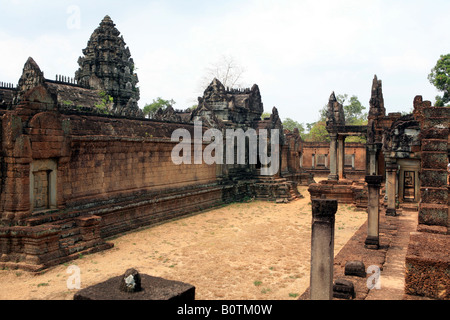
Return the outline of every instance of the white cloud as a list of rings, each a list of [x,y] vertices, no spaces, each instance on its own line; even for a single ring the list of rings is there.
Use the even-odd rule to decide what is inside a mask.
[[[276,1],[258,0],[217,2],[203,1],[184,2],[179,6],[177,1],[128,2],[126,7],[116,1],[104,2],[73,1],[80,6],[81,30],[68,30],[66,20],[70,17],[66,9],[71,3],[63,5],[48,1],[25,2],[46,13],[45,17],[59,19],[56,28],[51,24],[36,25],[36,19],[22,19],[19,30],[7,20],[9,16],[20,17],[23,9],[30,10],[23,0],[16,0],[18,12],[8,12],[0,29],[0,47],[8,49],[0,51],[0,81],[17,82],[27,57],[32,56],[50,79],[56,74],[72,76],[78,67],[77,60],[89,37],[105,14],[110,14],[125,38],[138,68],[141,92],[141,106],[159,96],[177,101],[177,108],[189,107],[201,92],[199,83],[207,67],[218,60],[224,53],[233,56],[246,68],[245,81],[249,86],[258,83],[267,112],[277,105],[283,118],[289,117],[304,122],[313,122],[333,90],[340,94],[357,95],[367,108],[372,78],[375,73],[385,82],[385,100],[394,106],[409,106],[415,94],[423,94],[425,99],[433,99],[436,93],[427,81],[427,75],[441,54],[450,53],[450,45],[445,41],[450,23],[447,14],[450,3],[443,1],[431,1],[338,0],[280,0]],[[10,11],[14,6],[8,5]]]

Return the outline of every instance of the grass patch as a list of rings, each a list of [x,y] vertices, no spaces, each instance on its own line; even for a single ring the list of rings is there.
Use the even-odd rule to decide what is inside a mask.
[[[39,287],[49,286],[49,283],[40,283],[36,286]]]
[[[260,281],[254,281],[254,285],[257,286],[261,286],[262,284],[262,282]]]

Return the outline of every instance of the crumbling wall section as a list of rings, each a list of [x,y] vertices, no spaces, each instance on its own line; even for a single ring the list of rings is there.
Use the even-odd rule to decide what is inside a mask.
[[[450,108],[432,107],[430,101],[422,101],[422,97],[418,96],[414,102],[414,114],[421,124],[421,161],[420,184],[421,201],[419,205],[419,223],[417,233],[412,233],[406,259],[405,293],[409,294],[430,297],[430,298],[448,300],[450,292],[450,258],[449,213],[449,200],[446,168],[448,161],[448,148],[450,121]]]

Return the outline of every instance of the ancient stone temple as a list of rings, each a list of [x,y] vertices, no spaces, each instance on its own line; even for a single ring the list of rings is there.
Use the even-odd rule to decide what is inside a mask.
[[[261,121],[261,116],[264,111],[264,107],[262,101],[259,88],[256,84],[252,88],[242,89],[226,89],[219,80],[214,79],[205,91],[204,96],[199,98],[198,108],[193,113],[194,119],[207,118],[212,115],[216,117],[225,125],[228,123],[234,127],[238,126],[243,127],[254,127],[256,122]]]
[[[372,85],[370,107],[367,126],[346,126],[342,114],[341,107],[332,93],[329,103],[327,129],[330,135],[330,176],[319,184],[312,184],[309,189],[312,198],[336,199],[341,203],[352,203],[358,205],[358,201],[364,198],[368,201],[369,223],[367,245],[378,248],[378,222],[380,213],[395,218],[406,211],[416,211],[418,215],[417,232],[411,234],[405,263],[406,269],[405,292],[409,294],[425,296],[437,299],[449,299],[450,271],[449,250],[450,246],[449,229],[450,225],[449,202],[449,187],[446,180],[447,176],[446,168],[450,158],[450,107],[433,107],[429,101],[423,101],[422,96],[416,96],[413,103],[414,107],[413,113],[405,115],[397,112],[386,114],[382,89],[382,81],[375,76]],[[366,164],[366,184],[362,185],[356,181],[347,179],[342,161],[345,147],[344,137],[349,134],[367,135]],[[382,191],[372,191],[381,187]]]
[[[270,118],[261,119],[264,108],[259,88],[255,83],[252,88],[240,89],[225,88],[218,79],[214,79],[206,89],[203,96],[198,99],[199,103],[197,108],[191,112],[191,121],[201,121],[206,127],[221,130],[225,138],[230,131],[242,130],[244,133],[253,131],[257,134],[263,129],[267,131],[278,130],[280,134],[279,145],[280,157],[279,161],[280,166],[276,175],[266,177],[260,173],[264,166],[259,162],[250,164],[250,154],[246,152],[244,164],[227,164],[219,166],[218,170],[221,181],[226,182],[240,190],[238,194],[264,199],[286,201],[296,197],[297,191],[296,184],[309,184],[313,180],[312,175],[300,169],[300,156],[302,152],[302,146],[299,132],[284,131],[277,108],[273,108]],[[226,159],[228,150],[224,149],[224,157]],[[235,145],[235,152],[237,152],[238,145]]]
[[[367,195],[364,189],[363,184],[360,180],[356,181],[351,179],[347,179],[346,171],[348,168],[346,164],[347,155],[346,150],[346,138],[349,136],[366,136],[367,132],[367,126],[346,125],[343,105],[337,101],[334,91],[330,96],[327,111],[327,117],[326,128],[330,136],[329,153],[326,158],[329,158],[329,169],[330,173],[327,180],[324,180],[319,183],[310,184],[309,191],[312,198],[317,199],[325,196],[330,199],[335,199],[342,203],[352,203],[363,208],[366,204]],[[357,157],[351,159],[353,169]]]
[[[79,61],[80,67],[73,78],[57,75],[53,81],[46,77],[36,61],[30,57],[25,63],[17,85],[3,85],[0,89],[0,135],[2,143],[0,157],[0,267],[38,271],[76,258],[80,255],[107,249],[112,246],[104,239],[125,232],[210,208],[244,198],[255,198],[274,201],[287,202],[300,196],[295,186],[312,182],[312,176],[301,170],[299,163],[302,151],[302,142],[298,131],[284,131],[276,107],[269,119],[261,119],[263,108],[261,95],[257,84],[249,89],[226,89],[215,79],[199,100],[199,107],[192,112],[180,112],[169,108],[155,119],[145,119],[137,104],[139,97],[138,82],[130,52],[111,19],[107,15],[93,34]],[[256,134],[263,129],[278,129],[281,137],[273,143],[280,151],[274,166],[274,176],[262,176],[263,163],[249,163],[250,152],[245,152],[245,160],[242,164],[194,163],[192,155],[187,163],[178,164],[173,161],[173,150],[181,142],[173,139],[172,134],[179,129],[193,137],[214,128],[224,133],[228,130],[254,130]],[[204,151],[211,142],[203,141],[198,146],[190,145],[188,149]]]
[[[78,63],[80,67],[75,76],[77,83],[84,87],[101,91],[113,98],[113,106],[111,111],[116,114],[122,115],[143,116],[137,104],[140,97],[140,92],[137,86],[138,78],[135,72],[135,66],[129,49],[126,45],[124,39],[109,16],[106,16],[102,21],[97,29],[93,33],[86,47],[83,51],[83,56],[79,58]]]

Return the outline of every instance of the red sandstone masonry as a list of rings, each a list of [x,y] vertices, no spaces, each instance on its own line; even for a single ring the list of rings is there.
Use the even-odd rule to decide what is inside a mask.
[[[101,238],[205,209],[223,203],[223,187],[217,185],[215,165],[186,165],[176,166],[171,160],[171,152],[176,143],[170,141],[172,132],[182,126],[193,134],[193,126],[142,120],[93,116],[67,115],[57,113],[51,105],[52,99],[42,87],[37,87],[26,94],[21,105],[14,110],[7,111],[2,117],[2,141],[4,153],[4,182],[0,203],[4,226],[0,231],[0,266],[17,267],[35,271],[71,259],[79,252],[90,252],[111,247]],[[56,207],[47,212],[33,213],[30,200],[30,166],[36,160],[51,160],[56,162]],[[41,230],[53,230],[48,235],[42,234]],[[42,187],[48,185],[44,180]]]

